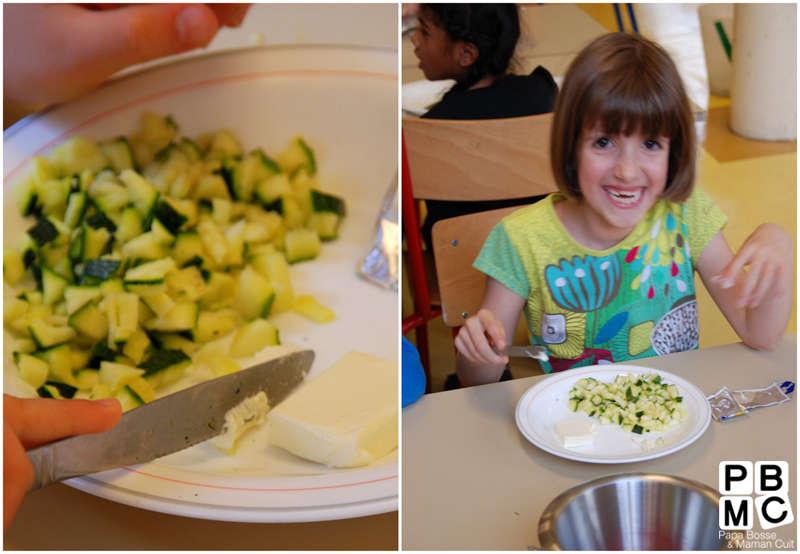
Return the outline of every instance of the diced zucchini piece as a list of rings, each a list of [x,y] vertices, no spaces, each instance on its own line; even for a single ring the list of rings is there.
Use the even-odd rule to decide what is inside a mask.
[[[267,346],[280,344],[279,333],[277,327],[270,322],[264,319],[256,319],[249,322],[239,329],[234,336],[231,346],[231,355],[238,357],[244,357],[251,356],[260,351]]]
[[[77,387],[77,382],[73,374],[74,366],[74,359],[71,348],[66,344],[62,344],[57,346],[43,350],[37,351],[33,355],[40,359],[45,361],[48,365],[48,381],[61,382]]]
[[[146,379],[139,377],[129,382],[127,386],[141,401],[145,403],[152,402],[156,397],[155,391],[151,385]]]
[[[9,285],[13,286],[20,282],[25,274],[25,266],[23,260],[22,253],[15,249],[8,249],[4,252],[3,259],[3,263],[4,279]]]
[[[204,219],[199,222],[197,229],[205,250],[217,266],[223,265],[227,253],[227,242],[224,236],[212,219]]]
[[[284,173],[278,173],[261,181],[256,184],[255,192],[256,196],[261,203],[265,205],[269,205],[284,195],[290,194],[292,190],[288,175]]]
[[[36,344],[38,348],[47,348],[67,342],[75,336],[75,332],[72,328],[63,326],[52,326],[41,320],[29,320],[28,325],[29,333]]]
[[[137,329],[130,337],[123,348],[123,354],[132,360],[137,365],[143,361],[151,345],[151,342],[146,333],[140,329]]]
[[[340,216],[346,216],[346,209],[344,200],[340,197],[314,189],[312,189],[310,193],[311,194],[312,210],[317,213],[321,212],[326,213],[334,213]]]
[[[337,214],[330,212],[316,212],[311,214],[307,223],[308,228],[315,230],[322,241],[328,241],[338,238],[338,230],[340,218]]]
[[[243,264],[244,244],[244,234],[246,221],[243,219],[228,227],[224,234],[227,245],[227,249],[224,261],[224,266],[239,266]]]
[[[273,288],[268,281],[249,266],[246,266],[239,275],[238,298],[237,308],[245,320],[250,320],[268,316],[275,297],[275,293]]]
[[[242,149],[238,141],[230,131],[226,130],[221,130],[212,136],[206,155],[207,159],[221,160],[225,158],[232,158],[242,155]]]
[[[276,296],[272,308],[273,313],[280,313],[291,310],[294,300],[294,291],[291,283],[289,266],[283,253],[279,252],[265,252],[257,255],[250,261],[254,269],[266,277],[274,288]]]
[[[165,227],[171,234],[176,234],[187,221],[187,217],[179,212],[168,202],[163,200],[156,201],[153,214]]]
[[[97,172],[108,165],[108,161],[95,142],[83,137],[73,137],[64,143],[54,148],[48,159],[61,175],[65,175],[80,174],[85,168]]]
[[[145,377],[154,389],[167,385],[179,379],[183,372],[191,363],[191,359],[183,352],[179,350],[157,350],[151,354],[149,358],[140,365],[145,371]]]
[[[89,204],[88,197],[86,193],[82,191],[77,191],[69,194],[66,210],[64,216],[64,224],[73,229],[79,226],[82,221],[87,208]]]
[[[80,333],[94,342],[104,339],[108,335],[109,329],[109,324],[107,316],[98,306],[91,302],[88,302],[76,311],[69,317],[68,324]]]
[[[221,176],[213,174],[207,174],[199,179],[192,194],[195,200],[201,200],[206,199],[210,200],[214,198],[231,198],[225,181]]]
[[[116,221],[117,230],[114,235],[117,241],[124,243],[139,236],[143,233],[143,219],[136,208],[130,206],[123,209]]]
[[[203,294],[200,299],[203,306],[210,309],[217,309],[232,305],[237,299],[237,280],[230,275],[220,272],[212,272]]]
[[[203,295],[206,289],[206,284],[200,271],[196,266],[189,266],[179,270],[173,271],[167,275],[166,282],[171,298],[178,302],[194,302]]]
[[[196,232],[192,231],[178,234],[173,249],[172,256],[177,266],[182,267],[189,261],[197,257],[203,258],[205,254],[203,242]]]
[[[126,169],[135,169],[133,152],[129,142],[123,135],[115,139],[104,141],[99,144],[100,149],[109,161],[114,170],[118,173]]]
[[[9,325],[13,323],[22,320],[26,315],[29,308],[29,304],[26,300],[19,298],[10,298],[4,302],[3,306],[4,314],[4,322]],[[22,329],[26,330],[27,326]]]
[[[300,169],[306,169],[309,175],[316,175],[316,162],[314,154],[312,150],[307,144],[302,137],[295,137],[277,157],[277,161],[286,173],[291,174]]]
[[[45,266],[41,268],[42,273],[43,299],[45,304],[52,305],[59,301],[63,298],[64,291],[69,283],[68,280],[63,277],[48,267]]]
[[[246,156],[235,166],[232,177],[233,183],[233,191],[234,195],[237,200],[247,202],[252,199],[253,193],[258,184],[266,180],[272,176],[280,172],[280,167],[262,151],[257,149],[251,152]]]
[[[126,169],[121,172],[119,176],[120,180],[127,185],[130,196],[134,206],[142,217],[146,219],[151,216],[158,199],[158,192],[152,184],[139,174],[131,169]]]
[[[108,295],[105,300],[106,304],[106,311],[109,323],[108,344],[111,349],[115,348],[118,344],[126,342],[138,328],[138,320],[139,300],[137,295],[130,293],[120,292],[116,292]]]
[[[86,368],[78,371],[75,374],[76,381],[79,389],[86,389],[91,390],[100,382],[99,375],[99,370]]]
[[[194,340],[198,342],[208,342],[219,338],[231,332],[236,326],[238,322],[237,312],[230,309],[224,309],[216,311],[200,311],[195,329],[192,334]]]
[[[158,339],[160,343],[160,347],[167,350],[180,350],[188,356],[192,356],[198,349],[199,345],[196,343],[179,334],[166,333],[158,335]]]
[[[120,266],[119,260],[99,258],[101,259],[89,259],[84,263],[82,273],[82,282],[98,283],[110,279],[116,273]]]
[[[135,282],[144,282],[144,283],[163,280],[168,273],[175,269],[175,261],[171,258],[167,257],[162,259],[145,263],[128,270],[124,276],[124,283]]]
[[[113,221],[101,211],[97,211],[86,218],[85,222],[90,228],[95,229],[104,228],[108,230],[110,235],[116,231],[116,225]]]
[[[179,302],[166,314],[148,322],[145,326],[148,329],[158,331],[188,331],[193,329],[196,325],[198,314],[198,309],[197,305],[191,302]]]
[[[36,224],[27,231],[28,234],[38,247],[40,247],[53,241],[60,235],[54,221],[47,217],[43,217],[38,219]]]
[[[318,302],[312,295],[300,295],[295,298],[293,306],[294,311],[318,323],[326,323],[335,319],[335,313],[331,310]]]
[[[295,263],[316,258],[319,254],[321,247],[319,237],[316,231],[303,228],[288,230],[284,238],[286,258],[289,263]]]
[[[100,363],[99,376],[100,382],[108,386],[113,395],[133,380],[145,374],[146,370],[112,362],[104,361]]]
[[[175,303],[170,296],[163,292],[162,293],[149,296],[142,296],[142,300],[147,306],[150,309],[159,317],[163,317],[175,307]]]
[[[48,364],[44,361],[33,356],[21,354],[17,362],[20,377],[27,383],[36,389],[44,385],[48,375],[49,369]]]

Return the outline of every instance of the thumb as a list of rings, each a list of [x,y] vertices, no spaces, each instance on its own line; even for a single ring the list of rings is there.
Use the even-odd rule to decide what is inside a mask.
[[[94,37],[91,41],[86,41],[83,56],[79,56],[84,62],[102,67],[110,74],[131,65],[205,46],[210,42],[220,27],[214,10],[203,4],[150,4],[146,5],[131,5],[117,9],[87,12],[84,19],[87,29]]]

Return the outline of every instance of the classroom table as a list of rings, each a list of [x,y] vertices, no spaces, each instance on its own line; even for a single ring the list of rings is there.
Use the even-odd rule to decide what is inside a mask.
[[[618,473],[641,472],[670,474],[697,481],[717,489],[719,463],[724,460],[788,461],[790,469],[789,496],[796,515],[796,471],[797,403],[794,397],[787,403],[759,409],[728,422],[712,421],[704,434],[695,442],[678,452],[653,460],[622,464],[595,464],[572,461],[551,455],[528,442],[515,425],[515,408],[526,390],[549,376],[539,376],[426,395],[403,411],[402,547],[408,550],[458,549],[527,550],[539,548],[538,521],[546,507],[558,494],[583,482]],[[775,381],[796,380],[796,337],[786,336],[774,351],[755,351],[740,343],[631,361],[630,364],[668,371],[694,384],[708,396],[724,385],[731,390],[764,387]],[[778,549],[781,545],[795,549],[796,523],[770,530],[776,534],[770,547],[757,541],[750,546],[754,549]],[[753,530],[761,531],[756,522]]]

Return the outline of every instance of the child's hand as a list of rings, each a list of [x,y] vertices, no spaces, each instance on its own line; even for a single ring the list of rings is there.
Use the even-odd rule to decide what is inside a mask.
[[[26,453],[27,449],[62,438],[74,435],[104,431],[114,426],[121,416],[121,406],[117,400],[111,399],[99,401],[77,400],[25,399],[4,395],[3,482],[3,506],[4,528],[8,527],[33,481],[33,467]]]
[[[773,299],[779,298],[789,293],[792,259],[792,241],[788,234],[780,227],[774,224],[767,223],[759,226],[745,241],[728,265],[713,278],[724,288],[731,288],[738,283],[737,308],[754,308]],[[747,272],[742,272],[745,267],[749,268]]]
[[[503,325],[490,310],[480,309],[476,315],[468,318],[456,337],[454,343],[461,355],[471,362],[485,364],[508,364],[508,356],[499,354],[494,350],[501,351],[507,346],[506,334]]]
[[[97,86],[114,73],[128,66],[207,45],[222,26],[239,26],[248,8],[240,4],[211,5],[203,4],[76,5],[64,4],[9,4],[4,7],[4,106],[16,117],[71,99]]]

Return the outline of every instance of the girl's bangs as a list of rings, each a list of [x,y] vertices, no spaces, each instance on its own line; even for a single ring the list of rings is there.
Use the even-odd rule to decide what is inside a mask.
[[[655,86],[650,86],[643,77],[638,78],[622,79],[611,86],[602,86],[606,83],[598,83],[588,91],[588,96],[583,114],[579,114],[580,120],[589,123],[589,128],[598,127],[608,134],[621,134],[628,136],[637,132],[647,137],[665,136],[674,139],[680,131],[681,110],[670,97]]]

